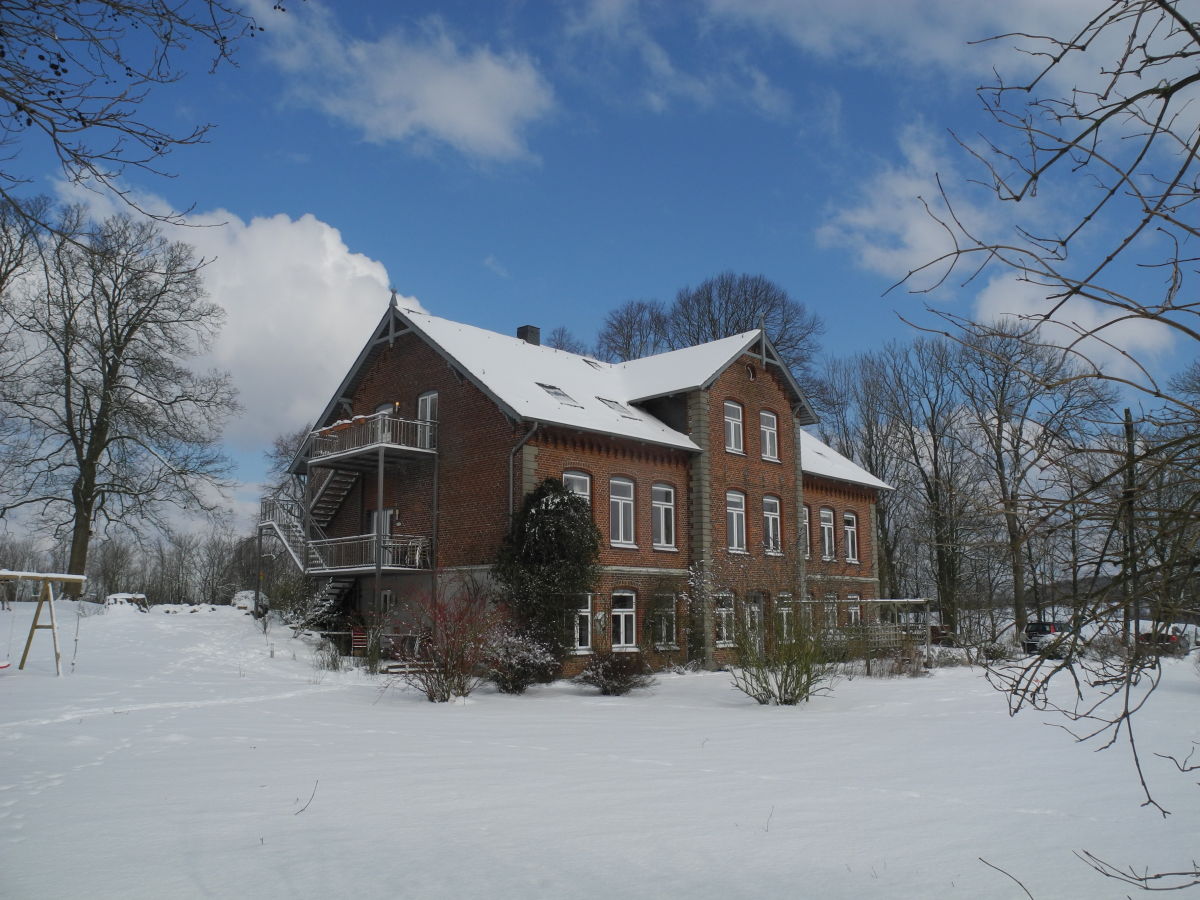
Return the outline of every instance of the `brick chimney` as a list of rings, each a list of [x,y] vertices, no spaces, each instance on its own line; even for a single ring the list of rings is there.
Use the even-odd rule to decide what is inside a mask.
[[[533,345],[540,345],[540,328],[533,325],[523,325],[518,327],[516,334],[517,338]]]

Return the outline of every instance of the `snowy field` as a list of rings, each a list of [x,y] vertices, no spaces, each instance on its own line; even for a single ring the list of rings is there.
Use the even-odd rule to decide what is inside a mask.
[[[1190,863],[1200,847],[1200,788],[1152,752],[1185,753],[1199,736],[1200,681],[1190,660],[1169,662],[1165,684],[1138,721],[1148,777],[1174,814],[1166,820],[1144,808],[1127,751],[1092,752],[1032,713],[1008,718],[1005,701],[974,670],[944,669],[927,678],[841,682],[834,694],[798,708],[762,708],[730,688],[724,673],[660,677],[656,688],[624,698],[604,698],[568,682],[534,689],[525,697],[502,696],[487,688],[463,704],[437,705],[356,671],[333,674],[313,669],[310,648],[281,628],[264,638],[247,615],[231,609],[176,614],[121,608],[79,619],[71,602],[59,604],[65,675],[55,678],[48,632],[39,632],[26,671],[16,669],[33,604],[0,614],[13,665],[0,674],[0,898],[172,898],[757,897],[1019,898],[1024,891],[978,857],[1013,873],[1036,898],[1126,896],[1072,855],[1085,849],[1115,862],[1166,869]]]

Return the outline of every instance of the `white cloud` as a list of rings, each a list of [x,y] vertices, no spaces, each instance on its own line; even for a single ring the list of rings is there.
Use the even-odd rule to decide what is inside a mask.
[[[1162,323],[1144,319],[1120,319],[1111,308],[1083,298],[1071,298],[1055,310],[1053,320],[1041,320],[1053,308],[1046,288],[1033,283],[1021,281],[1010,275],[992,277],[976,297],[974,319],[984,323],[1013,318],[1029,323],[1038,322],[1041,339],[1057,346],[1070,346],[1094,367],[1107,374],[1141,381],[1143,376],[1132,360],[1154,367],[1154,362],[1170,351],[1174,342],[1172,330]]]
[[[223,210],[189,217],[191,224],[212,224],[216,227],[179,229],[175,233],[213,261],[204,271],[205,283],[213,299],[225,308],[229,319],[210,357],[213,365],[231,372],[246,412],[226,429],[226,441],[239,449],[265,448],[274,436],[309,423],[324,407],[387,306],[390,280],[383,264],[348,249],[337,229],[308,214],[294,220],[283,214],[247,221]],[[413,298],[403,298],[404,306],[420,308]]]
[[[310,1],[299,15],[276,18],[266,36],[269,56],[284,73],[293,96],[358,129],[366,140],[378,143],[438,142],[450,145],[466,155],[485,160],[512,160],[531,157],[524,136],[528,127],[551,112],[555,103],[552,89],[529,56],[513,51],[497,52],[487,46],[462,46],[440,18],[430,18],[417,31],[392,30],[367,39],[347,36],[329,9]]]

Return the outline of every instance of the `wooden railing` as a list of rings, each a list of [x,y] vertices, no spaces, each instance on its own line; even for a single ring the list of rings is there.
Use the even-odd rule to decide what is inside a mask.
[[[437,450],[437,423],[432,421],[397,418],[386,413],[378,413],[371,416],[360,417],[315,431],[311,435],[311,459],[317,459],[382,444],[407,448],[433,451]]]

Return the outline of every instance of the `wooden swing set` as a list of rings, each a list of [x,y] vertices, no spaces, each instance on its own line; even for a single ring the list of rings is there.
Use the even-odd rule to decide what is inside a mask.
[[[56,675],[61,676],[61,657],[54,604],[55,597],[53,586],[54,582],[84,585],[87,576],[79,575],[11,571],[0,569],[0,583],[9,582],[32,581],[40,583],[37,605],[19,665],[20,670],[24,669],[36,630],[44,629],[50,630],[55,658]],[[45,624],[39,623],[44,606],[48,609],[49,621]],[[0,662],[0,669],[8,668],[11,663],[6,659]]]

